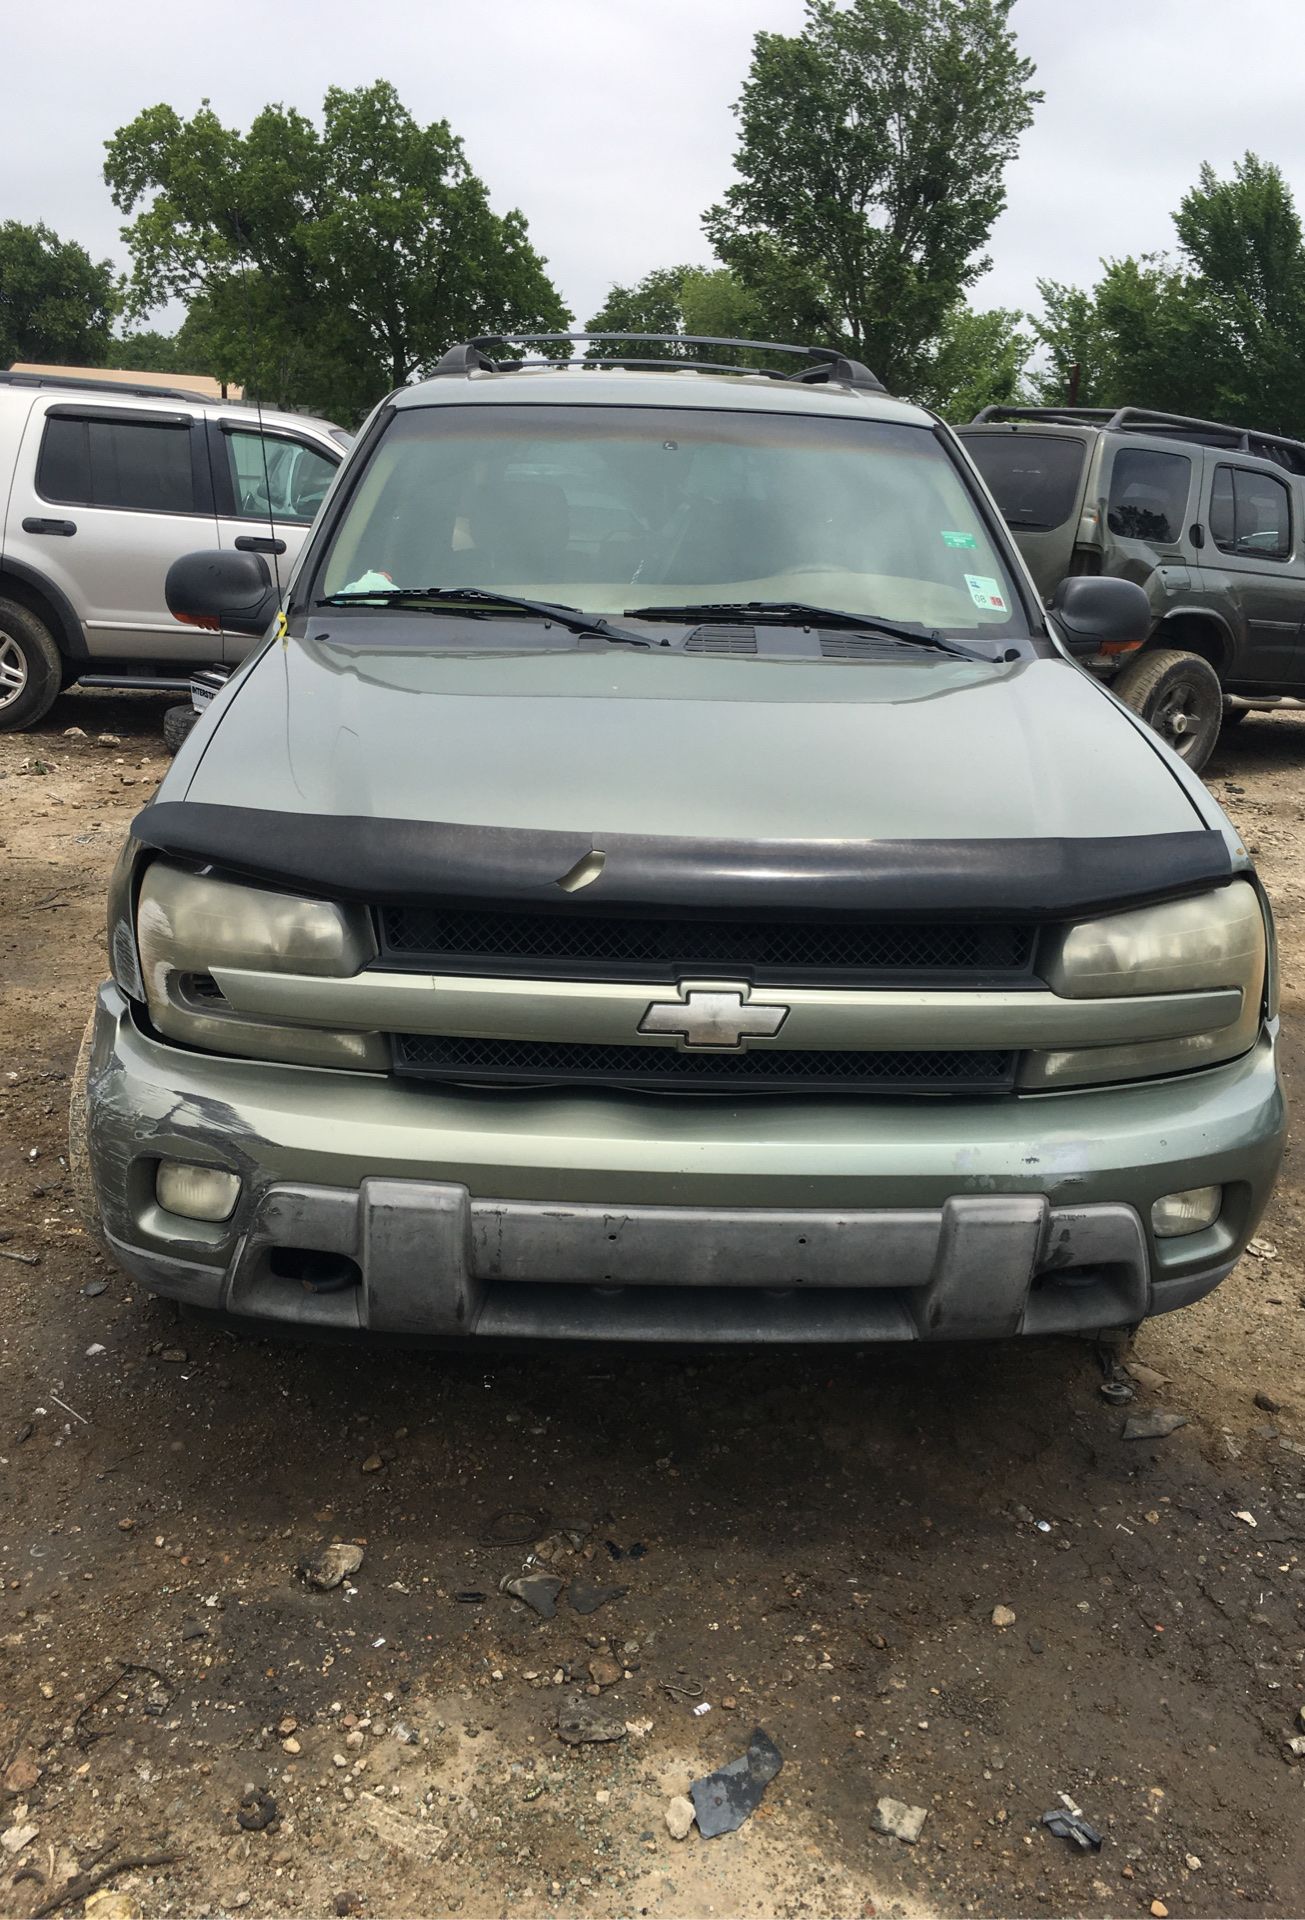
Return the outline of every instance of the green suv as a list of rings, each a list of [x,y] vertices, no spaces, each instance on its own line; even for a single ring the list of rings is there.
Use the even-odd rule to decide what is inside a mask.
[[[888,396],[865,367],[827,351],[723,342],[677,343],[698,359],[651,362],[638,341],[548,336],[543,359],[500,364],[474,342],[378,407],[354,447],[279,605],[261,555],[208,551],[173,564],[167,598],[178,619],[264,636],[195,727],[125,847],[110,894],[110,963],[76,1080],[71,1146],[109,1248],[147,1289],[251,1319],[439,1337],[736,1342],[887,1341],[1097,1331],[1195,1301],[1230,1271],[1268,1199],[1284,1142],[1271,916],[1243,843],[1189,768],[1071,658],[1143,637],[1150,611],[1136,584],[1090,576],[1064,582],[1049,614],[960,443],[932,414]]]
[[[1003,512],[1041,592],[1049,597],[1066,577],[1109,575],[1137,582],[1147,593],[1151,620],[1144,644],[1107,646],[1088,664],[1197,771],[1205,765],[1222,727],[1305,691],[1305,444],[1284,437],[1142,409],[1040,409],[989,407],[959,432]]]

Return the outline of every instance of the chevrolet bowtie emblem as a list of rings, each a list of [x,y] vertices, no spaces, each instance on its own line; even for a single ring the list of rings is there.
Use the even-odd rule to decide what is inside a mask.
[[[746,989],[684,989],[679,1000],[650,1003],[639,1025],[639,1033],[678,1037],[686,1048],[739,1049],[751,1037],[771,1037],[778,1033],[790,1009],[782,1004],[751,1004]]]

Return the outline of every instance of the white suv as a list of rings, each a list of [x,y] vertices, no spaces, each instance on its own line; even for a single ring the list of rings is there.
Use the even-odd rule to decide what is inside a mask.
[[[253,644],[248,637],[202,631],[173,619],[165,603],[164,580],[172,560],[203,545],[266,553],[284,581],[351,439],[344,430],[318,419],[198,398],[187,391],[0,371],[0,730],[19,730],[37,722],[63,687],[72,683],[185,690],[192,667],[236,662]]]

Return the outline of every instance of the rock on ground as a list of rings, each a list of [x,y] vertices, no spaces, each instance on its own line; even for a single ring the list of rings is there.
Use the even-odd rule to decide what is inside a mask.
[[[877,1832],[913,1845],[919,1840],[928,1815],[928,1809],[908,1804],[889,1796],[880,1798],[872,1815],[872,1827]]]

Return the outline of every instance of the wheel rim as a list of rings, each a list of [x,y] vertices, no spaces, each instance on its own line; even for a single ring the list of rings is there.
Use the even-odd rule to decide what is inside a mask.
[[[0,710],[18,699],[26,688],[28,677],[26,656],[16,640],[0,628]]]
[[[1149,723],[1184,760],[1199,758],[1207,742],[1211,726],[1211,717],[1205,709],[1203,690],[1195,681],[1179,679],[1165,689],[1155,706]]]

